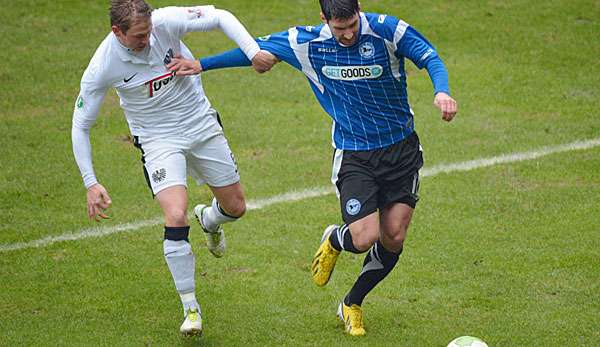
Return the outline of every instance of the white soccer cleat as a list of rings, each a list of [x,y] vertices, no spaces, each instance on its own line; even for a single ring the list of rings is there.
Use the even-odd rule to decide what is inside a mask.
[[[202,322],[200,310],[196,308],[191,308],[186,311],[185,319],[180,328],[181,335],[189,336],[198,336],[202,334]]]
[[[199,204],[194,209],[194,213],[198,221],[204,232],[206,239],[207,246],[209,250],[214,256],[218,258],[223,257],[225,252],[226,246],[225,236],[221,225],[218,226],[217,230],[213,232],[208,230],[204,227],[203,218],[203,212],[210,206]]]

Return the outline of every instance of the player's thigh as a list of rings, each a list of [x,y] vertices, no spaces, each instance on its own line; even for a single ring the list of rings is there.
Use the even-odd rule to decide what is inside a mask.
[[[188,225],[187,218],[187,214],[188,200],[186,187],[182,185],[177,185],[175,186],[171,186],[162,190],[156,195],[156,199],[164,213],[166,221],[166,225],[175,227],[178,226],[184,226]]]
[[[418,190],[419,192],[420,180],[419,171],[423,165],[423,159],[422,152],[418,137],[415,132],[403,141],[391,146],[381,153],[378,161],[380,164],[375,170],[378,181],[380,183],[379,206],[382,209],[392,204],[399,203],[405,204],[414,209],[419,199]]]
[[[246,211],[246,207],[243,189],[241,184],[238,182],[224,187],[217,187],[209,186],[213,194],[219,203],[219,204],[225,211],[225,212],[234,217],[239,217],[243,215]]]
[[[349,224],[348,226],[351,233],[354,247],[360,251],[367,251],[380,237],[379,215],[376,211],[370,214]]]
[[[411,206],[403,203],[394,203],[380,210],[381,237],[387,239],[397,242],[402,242],[405,240],[410,222],[411,222],[414,210]]]
[[[234,184],[240,181],[237,164],[235,158],[223,133],[219,132],[210,137],[197,141],[191,148],[187,156],[188,160],[188,172],[196,181],[199,184],[207,183],[211,187],[226,187]]]
[[[152,192],[153,196],[170,187],[179,186],[187,187],[187,166],[185,153],[188,145],[185,140],[177,139],[166,139],[144,138],[135,137],[134,142],[135,146],[141,150],[142,154],[142,161],[144,165],[144,174],[146,181]]]

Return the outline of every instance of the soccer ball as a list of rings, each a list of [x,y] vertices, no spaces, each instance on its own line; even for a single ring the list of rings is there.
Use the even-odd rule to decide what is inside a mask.
[[[488,346],[485,342],[478,338],[469,336],[461,336],[451,341],[447,346],[448,347],[488,347]]]

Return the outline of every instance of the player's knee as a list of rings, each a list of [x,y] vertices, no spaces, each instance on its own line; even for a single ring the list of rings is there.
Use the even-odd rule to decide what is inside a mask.
[[[396,228],[395,229],[385,233],[385,238],[387,242],[391,243],[392,247],[397,249],[398,248],[402,248],[407,234],[408,224],[404,224],[400,225]]]
[[[401,235],[397,234],[399,235],[393,235],[389,238],[390,242],[394,245],[394,248],[402,248],[405,239],[405,235]]]
[[[246,205],[244,197],[235,197],[237,198],[231,199],[225,204],[220,205],[224,208],[224,209],[227,214],[233,217],[238,218],[242,217],[245,214],[246,210]]]
[[[374,243],[373,241],[359,239],[353,242],[356,249],[357,250],[362,253],[367,251],[371,248]]]
[[[184,226],[188,224],[186,211],[182,209],[172,209],[165,211],[166,224],[169,226]]]
[[[357,250],[361,252],[365,252],[369,250],[372,246],[378,239],[379,231],[377,230],[371,230],[363,228],[364,229],[353,231],[352,234],[352,242],[354,246]]]
[[[232,212],[233,216],[237,217],[238,218],[242,217],[245,214],[246,210],[246,204],[244,198],[239,198],[241,199],[238,199]]]

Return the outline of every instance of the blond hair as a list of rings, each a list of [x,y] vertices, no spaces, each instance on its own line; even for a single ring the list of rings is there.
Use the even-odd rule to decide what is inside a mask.
[[[125,34],[130,28],[133,22],[139,18],[151,18],[152,7],[143,0],[111,0],[110,15],[111,25],[116,26]]]

